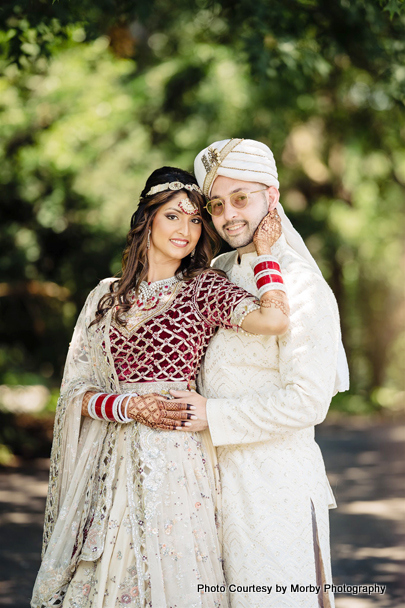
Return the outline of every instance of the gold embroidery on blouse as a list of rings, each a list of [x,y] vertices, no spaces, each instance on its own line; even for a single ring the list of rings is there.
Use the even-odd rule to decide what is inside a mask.
[[[156,306],[151,309],[140,308],[135,300],[133,305],[129,311],[123,315],[126,325],[120,325],[114,318],[112,321],[112,326],[128,339],[132,338],[140,326],[144,324],[155,316],[160,315],[168,309],[181,289],[186,284],[183,280],[174,285],[174,287],[172,291],[159,299]]]

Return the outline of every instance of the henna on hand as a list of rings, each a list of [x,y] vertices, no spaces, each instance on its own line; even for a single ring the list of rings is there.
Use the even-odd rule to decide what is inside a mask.
[[[164,402],[164,407],[166,411],[171,411],[175,412],[179,410],[179,404],[174,402],[170,400],[168,400]]]
[[[281,219],[276,209],[272,209],[262,220],[256,230],[253,237],[253,241],[258,255],[270,254],[272,245],[279,239],[282,233]]]
[[[173,419],[169,418],[165,407],[166,401],[161,395],[152,393],[151,394],[130,398],[127,412],[128,416],[132,418],[136,421],[149,427],[155,429],[175,430],[180,424],[176,424]]]
[[[197,419],[197,416],[185,411],[167,411],[166,413],[166,417],[173,420],[179,420],[184,421],[186,420]],[[179,410],[179,407],[177,407],[176,410]],[[181,404],[174,404],[178,406]]]

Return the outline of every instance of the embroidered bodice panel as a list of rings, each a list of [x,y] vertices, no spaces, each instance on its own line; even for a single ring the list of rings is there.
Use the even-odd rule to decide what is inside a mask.
[[[208,344],[218,327],[228,328],[237,326],[249,306],[254,305],[255,298],[223,277],[212,271],[207,271],[191,281],[180,281],[171,293],[160,300],[158,307],[148,311],[139,309],[135,297],[133,306],[126,314],[126,327],[113,320],[110,331],[111,352],[119,382],[194,381],[197,375]]]

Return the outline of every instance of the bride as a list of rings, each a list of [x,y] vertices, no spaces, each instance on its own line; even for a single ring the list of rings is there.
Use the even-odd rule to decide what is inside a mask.
[[[209,224],[203,196],[192,174],[165,166],[150,175],[133,217],[124,252],[122,278],[105,279],[91,292],[78,319],[67,358],[56,415],[44,533],[43,558],[31,601],[32,608],[59,606],[80,608],[145,607],[161,608],[228,607],[227,594],[219,589],[223,582],[219,517],[219,494],[215,454],[208,431],[187,433],[188,420],[196,418],[191,405],[186,413],[177,412],[179,405],[171,400],[170,390],[192,390],[208,343],[218,326],[260,334],[284,334],[288,325],[288,306],[280,276],[273,285],[268,271],[261,272],[260,300],[228,281],[222,272],[210,269],[214,233]],[[258,228],[255,240],[259,255],[263,253],[263,268],[274,268],[270,247],[281,234],[278,217],[266,216]],[[219,588],[217,592],[205,594],[197,590],[198,583]]]

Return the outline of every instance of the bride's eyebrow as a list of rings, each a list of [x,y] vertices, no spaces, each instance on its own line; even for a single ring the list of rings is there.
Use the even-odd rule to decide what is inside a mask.
[[[179,213],[184,214],[184,213],[181,209],[175,208],[170,208],[166,209],[166,212],[170,211],[174,211]],[[196,214],[193,214],[193,217],[197,217],[201,218],[201,214],[197,212]]]

